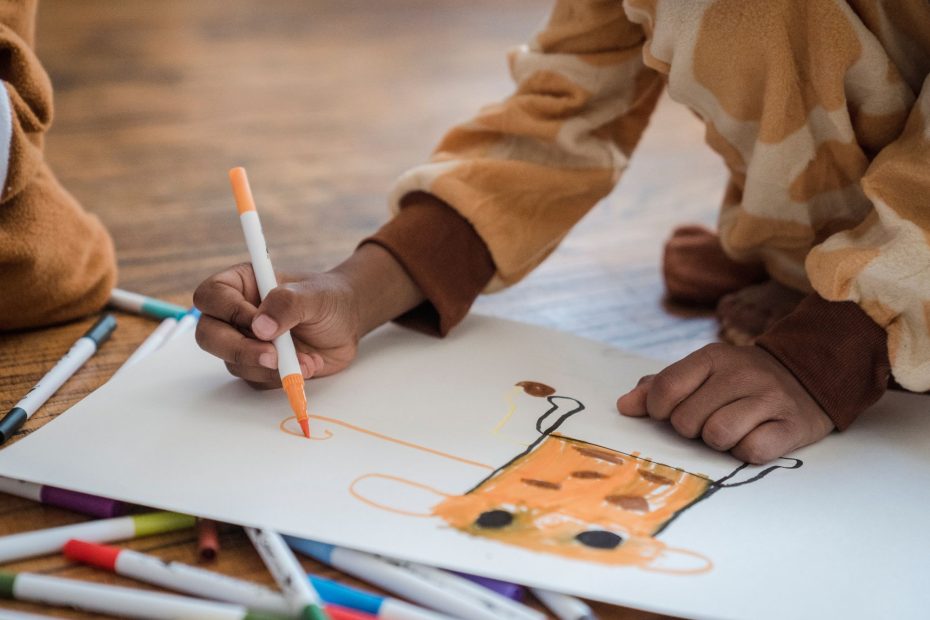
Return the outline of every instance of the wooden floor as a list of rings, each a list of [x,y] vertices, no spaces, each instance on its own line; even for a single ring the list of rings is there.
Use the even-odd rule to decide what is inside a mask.
[[[510,92],[504,57],[507,47],[525,40],[545,15],[546,5],[536,0],[390,0],[282,0],[266,3],[243,0],[81,0],[41,0],[37,50],[56,86],[56,121],[48,140],[47,157],[65,185],[111,229],[118,250],[121,286],[188,305],[195,287],[206,275],[246,258],[225,172],[234,165],[247,165],[278,269],[313,270],[332,267],[386,217],[386,191],[397,174],[423,160],[446,127]],[[670,360],[715,337],[710,318],[687,316],[663,305],[658,263],[661,242],[675,224],[685,221],[712,223],[725,178],[721,164],[702,146],[702,129],[688,113],[665,100],[618,191],[590,214],[549,261],[516,288],[478,301],[478,310],[560,328]],[[48,369],[92,320],[0,337],[0,408],[10,407]],[[116,335],[25,427],[30,433],[103,383],[156,324],[123,314]],[[0,535],[83,520],[80,516],[0,494]],[[239,529],[227,528],[217,570],[270,584],[271,580]],[[4,567],[144,587],[51,556]],[[134,541],[128,546],[168,558],[194,563],[194,541],[190,531]],[[598,604],[597,611],[604,618],[658,618],[651,614]],[[12,608],[45,613],[49,610],[17,603]],[[62,617],[91,617],[63,611]]]

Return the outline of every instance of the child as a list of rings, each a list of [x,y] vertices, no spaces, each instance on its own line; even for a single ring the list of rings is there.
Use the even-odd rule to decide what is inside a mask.
[[[44,160],[43,141],[52,119],[52,89],[47,75],[33,51],[34,31],[37,0],[0,1],[0,76],[3,80],[0,96],[0,258],[0,330],[21,328],[66,321],[93,312],[104,305],[117,278],[112,240],[97,218],[85,212],[68,192],[62,188]]]
[[[195,293],[195,304],[205,313],[196,333],[202,348],[224,359],[230,372],[259,387],[279,386],[272,338],[291,328],[307,376],[332,374],[349,366],[361,336],[390,319],[444,336],[464,316],[477,294],[514,284],[541,262],[580,218],[614,187],[663,88],[704,119],[708,144],[723,157],[731,173],[720,216],[718,236],[695,227],[678,229],[666,248],[665,277],[671,297],[695,303],[717,302],[725,335],[742,344],[711,344],[642,381],[617,401],[621,414],[668,420],[677,432],[749,462],[763,463],[845,428],[886,390],[890,374],[907,390],[930,390],[930,172],[930,5],[923,0],[768,0],[759,3],[742,0],[560,0],[544,30],[509,58],[517,92],[447,134],[428,163],[402,175],[391,196],[396,216],[337,268],[284,283],[260,303],[249,265],[237,265],[206,280]]]

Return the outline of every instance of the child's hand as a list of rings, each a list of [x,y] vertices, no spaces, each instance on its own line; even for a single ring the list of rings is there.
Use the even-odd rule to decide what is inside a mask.
[[[196,329],[196,339],[201,348],[224,360],[230,372],[258,388],[280,387],[276,353],[271,340],[290,328],[305,378],[333,374],[346,368],[355,357],[359,339],[369,331],[414,307],[423,300],[423,295],[400,264],[386,251],[374,244],[363,244],[349,259],[330,272],[289,279],[271,291],[261,304],[251,265],[246,263],[234,266],[207,279],[198,287],[194,295],[194,304],[203,314]]]
[[[354,359],[360,334],[357,304],[352,290],[344,277],[338,274],[322,273],[286,282],[273,289],[261,304],[251,264],[243,263],[232,267],[205,280],[194,293],[194,304],[203,313],[196,330],[197,343],[206,351],[224,360],[229,371],[256,387],[266,388],[280,387],[281,381],[277,371],[277,355],[271,340],[290,328],[304,377],[332,374],[345,368]]]
[[[704,347],[656,374],[643,377],[635,388],[618,399],[617,406],[622,415],[668,420],[679,434],[688,438],[700,438],[710,447],[719,451],[730,451],[733,456],[745,462],[761,464],[781,456],[795,449],[822,439],[834,429],[833,423],[823,410],[788,370],[764,350],[754,346],[735,346],[724,344],[713,344]]]

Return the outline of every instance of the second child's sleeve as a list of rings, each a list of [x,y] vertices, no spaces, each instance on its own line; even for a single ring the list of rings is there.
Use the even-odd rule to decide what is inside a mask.
[[[429,300],[400,320],[443,335],[464,317],[479,292],[499,289],[519,281],[553,251],[574,224],[614,187],[644,129],[665,83],[659,74],[643,65],[644,31],[628,20],[618,0],[559,0],[544,28],[527,44],[511,52],[508,63],[517,90],[504,101],[484,107],[475,118],[448,131],[427,163],[408,171],[398,180],[390,199],[396,216],[366,242],[378,243],[399,260]]]

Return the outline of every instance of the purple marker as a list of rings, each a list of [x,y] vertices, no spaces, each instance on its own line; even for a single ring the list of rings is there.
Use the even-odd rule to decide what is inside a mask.
[[[496,592],[518,602],[523,600],[525,593],[525,588],[521,585],[495,579],[453,571],[450,571],[473,582]]]
[[[50,486],[41,485],[0,476],[0,492],[6,493],[38,502],[101,518],[110,518],[122,515],[126,510],[125,504],[119,501]]]

